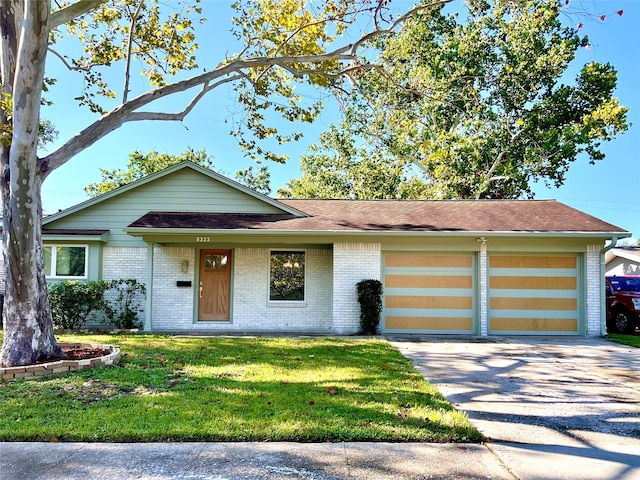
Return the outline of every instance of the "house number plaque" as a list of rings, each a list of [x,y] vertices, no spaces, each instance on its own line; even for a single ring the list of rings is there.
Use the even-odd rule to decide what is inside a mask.
[[[196,237],[196,242],[199,243],[209,243],[210,241],[210,237],[203,237],[200,236]]]

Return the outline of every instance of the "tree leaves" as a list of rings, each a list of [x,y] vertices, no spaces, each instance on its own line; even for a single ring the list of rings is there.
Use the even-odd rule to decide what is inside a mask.
[[[112,170],[100,169],[102,178],[100,182],[87,185],[84,190],[91,198],[105,193],[181,162],[187,160],[209,169],[213,169],[213,157],[208,154],[205,149],[197,150],[189,148],[179,155],[175,155],[153,151],[143,153],[137,150],[130,154],[127,169],[114,169]]]
[[[613,97],[616,81],[615,69],[611,65],[591,63],[584,66],[572,85],[564,85],[562,80],[578,49],[588,41],[574,29],[561,25],[559,1],[469,1],[467,22],[460,22],[456,16],[430,10],[409,20],[399,33],[377,39],[374,45],[380,52],[378,62],[386,67],[384,71],[371,70],[358,77],[359,95],[345,97],[344,143],[367,146],[353,152],[349,159],[351,165],[369,163],[371,156],[388,159],[385,164],[369,166],[368,175],[373,178],[384,172],[388,165],[415,165],[422,173],[423,188],[416,193],[432,198],[516,198],[532,195],[530,184],[540,180],[556,185],[562,185],[570,165],[584,151],[592,163],[604,157],[599,145],[627,129],[626,109]],[[290,182],[291,195],[309,193],[302,185],[312,185],[311,192],[319,196],[334,192],[335,176],[327,173],[350,170],[340,181],[346,186],[357,178],[357,172],[344,167],[344,155],[340,148],[320,153],[313,151],[303,159],[304,178]],[[339,196],[361,198],[353,186],[343,187]],[[389,198],[370,191],[371,198]]]

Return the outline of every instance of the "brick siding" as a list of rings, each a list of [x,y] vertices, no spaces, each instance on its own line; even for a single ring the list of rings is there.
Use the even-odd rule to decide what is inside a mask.
[[[181,330],[193,328],[194,318],[194,299],[195,271],[197,264],[195,257],[195,249],[187,247],[154,247],[152,307],[152,330]],[[192,281],[192,287],[177,287],[177,281]],[[187,273],[182,271],[182,266],[185,259],[188,263]]]
[[[333,288],[334,292],[333,305],[333,317],[332,332],[340,334],[358,333],[360,327],[359,322],[360,308],[357,299],[356,284],[360,281],[366,279],[381,279],[381,247],[379,243],[334,243],[333,256]]]
[[[591,245],[587,246],[586,261],[586,297],[586,306],[585,310],[586,318],[586,336],[601,336],[602,333],[601,320],[603,313],[601,303],[601,293],[604,286],[604,272],[602,272],[600,264],[602,245]]]

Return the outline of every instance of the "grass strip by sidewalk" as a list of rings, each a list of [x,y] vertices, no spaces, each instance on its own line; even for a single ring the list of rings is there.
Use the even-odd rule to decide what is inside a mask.
[[[640,348],[640,335],[611,334],[608,335],[608,340],[618,343],[638,348]]]
[[[0,441],[85,441],[118,442],[203,441],[293,441],[310,442],[341,441],[478,442],[482,438],[463,413],[455,410],[412,366],[396,349],[383,340],[346,338],[187,338],[151,335],[59,335],[61,342],[103,343],[121,346],[121,364],[52,377],[0,383]]]

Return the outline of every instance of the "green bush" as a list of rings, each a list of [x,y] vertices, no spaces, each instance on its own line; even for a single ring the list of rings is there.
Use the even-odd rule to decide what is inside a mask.
[[[363,280],[357,283],[357,293],[361,311],[360,316],[360,325],[361,329],[360,333],[367,335],[372,335],[376,333],[380,320],[380,316],[382,309],[382,296],[383,290],[382,283],[378,280],[369,279]]]
[[[121,329],[131,329],[141,327],[142,323],[139,318],[139,314],[143,311],[142,305],[146,291],[145,285],[134,279],[120,279],[111,282],[109,290],[114,291],[109,293],[110,300],[106,303],[105,310],[106,317],[105,322],[112,324]]]
[[[77,329],[82,327],[92,313],[102,313],[100,320],[104,323],[111,324],[118,328],[127,329],[138,328],[142,325],[138,315],[143,311],[142,304],[146,290],[145,285],[133,279],[121,279],[110,281],[66,281],[48,285],[50,307],[55,327],[63,329]]]
[[[111,287],[111,282],[103,281],[89,281],[85,282],[75,281],[66,281],[48,285],[49,302],[54,323],[56,327],[64,329],[74,329],[81,328],[91,313],[96,312],[103,311],[106,305],[104,297],[105,292]]]

